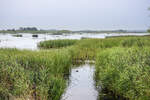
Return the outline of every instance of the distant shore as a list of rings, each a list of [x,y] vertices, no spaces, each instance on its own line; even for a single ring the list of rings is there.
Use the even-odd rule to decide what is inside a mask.
[[[48,33],[56,35],[69,34],[79,33],[80,34],[89,33],[93,33],[97,34],[106,33],[110,34],[111,33],[121,33],[119,34],[124,33],[150,33],[146,31],[116,31],[118,30],[114,31],[77,31],[63,30],[32,30],[34,31],[28,30],[23,30],[25,31],[21,30],[0,30],[0,33],[4,33],[2,34],[8,33],[12,34],[25,33],[40,34],[44,34]]]

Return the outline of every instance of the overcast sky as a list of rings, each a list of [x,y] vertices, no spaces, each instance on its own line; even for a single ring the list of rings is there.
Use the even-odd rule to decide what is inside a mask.
[[[91,29],[95,30],[118,29],[129,29],[133,30],[136,29],[140,30],[147,29],[150,25],[150,11],[148,11],[148,7],[150,6],[150,0],[0,0],[0,29],[15,28],[17,28],[21,26],[25,27],[26,26],[33,26],[44,29],[63,29],[80,30]]]

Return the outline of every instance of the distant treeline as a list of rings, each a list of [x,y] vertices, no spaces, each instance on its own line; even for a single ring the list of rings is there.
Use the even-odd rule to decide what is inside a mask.
[[[0,30],[0,33],[36,33],[34,34],[39,33],[49,33],[53,34],[60,35],[64,33],[70,33],[73,31],[67,30],[44,30],[40,29],[40,31],[38,28],[34,27],[21,27],[18,29],[12,29]]]
[[[132,30],[134,31],[125,30],[119,29],[121,30],[100,30],[102,31],[96,30],[84,30],[78,31],[64,30],[54,30],[56,29],[50,30],[45,30],[41,29],[39,30],[38,28],[34,27],[21,27],[18,29],[12,29],[0,30],[0,33],[50,33],[58,35],[60,35],[64,33],[141,33],[150,32],[150,28],[148,31],[144,30],[146,31],[142,30],[141,31],[137,30]]]
[[[148,31],[150,34],[150,29]]]
[[[5,31],[37,31],[39,30],[35,27],[21,27],[18,29],[12,29],[2,30]]]

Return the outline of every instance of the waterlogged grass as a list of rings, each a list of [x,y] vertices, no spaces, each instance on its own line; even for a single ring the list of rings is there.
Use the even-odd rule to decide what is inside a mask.
[[[0,98],[3,100],[5,96],[6,97],[13,96],[17,98],[29,98],[32,100],[59,100],[66,86],[66,81],[65,76],[69,74],[70,70],[71,60],[67,50],[43,51],[22,51],[14,49],[0,49]]]
[[[75,44],[78,40],[74,40],[66,39],[64,40],[50,40],[44,41],[39,43],[38,46],[40,48],[47,49],[54,48],[58,48],[70,46]]]
[[[116,48],[108,49],[102,52],[103,51],[99,51],[96,61],[96,75],[97,85],[101,85],[104,89],[107,88],[108,90],[113,92],[116,96],[119,95],[129,99],[130,100],[149,100],[150,96],[150,48],[139,48],[134,47],[130,48]]]
[[[15,34],[11,36],[18,37],[24,37],[20,34]]]

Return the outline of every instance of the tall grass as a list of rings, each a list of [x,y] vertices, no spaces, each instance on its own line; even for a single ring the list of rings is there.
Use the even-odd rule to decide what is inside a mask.
[[[145,47],[150,46],[150,38],[148,37],[116,37],[118,38],[114,38],[98,39],[84,39],[79,41],[74,45],[69,48],[71,54],[74,60],[91,60],[96,59],[96,56],[99,51],[102,51],[108,48],[119,47],[123,47],[121,48],[128,47],[126,48],[131,47]]]
[[[41,48],[46,49],[54,48],[58,48],[67,47],[69,49],[70,53],[71,56],[72,54],[72,59],[75,60],[91,60],[96,59],[95,56],[96,58],[97,51],[101,50],[105,50],[106,48],[119,47],[137,47],[150,46],[150,38],[145,36],[140,37],[132,36],[128,36],[124,37],[115,37],[103,39],[89,39],[73,40],[51,40],[40,42],[38,46]]]
[[[149,50],[150,42],[150,37],[116,37],[118,38],[95,39],[70,40],[52,40],[41,42],[37,45],[41,48],[46,49],[56,48],[55,49],[49,50],[31,51],[23,50],[23,51],[15,49],[0,49],[0,98],[6,98],[4,97],[14,96],[17,98],[30,98],[36,100],[59,100],[66,86],[66,82],[65,77],[69,75],[70,70],[70,66],[72,61],[96,60],[96,76],[97,84],[102,84],[103,88],[107,88],[112,91],[117,95],[121,95],[132,100],[148,100],[150,91],[149,68],[150,51]]]
[[[97,84],[103,86],[101,87],[106,88],[110,91],[113,91],[117,96],[118,94],[130,100],[149,100],[150,96],[150,60],[150,48],[139,48],[133,47],[131,48],[116,48],[108,49],[102,52],[103,51],[99,51],[96,62],[96,72],[95,77],[96,75]]]
[[[0,97],[2,98],[6,97],[13,96],[17,98],[24,98],[29,97],[33,99],[34,100],[59,100],[66,86],[66,83],[65,76],[69,74],[70,70],[71,60],[67,50],[59,51],[61,50],[49,51],[22,51],[14,49],[0,49]]]
[[[58,48],[70,46],[75,44],[78,40],[74,40],[67,39],[63,40],[49,40],[40,42],[38,45],[39,48],[47,49],[54,48]]]

